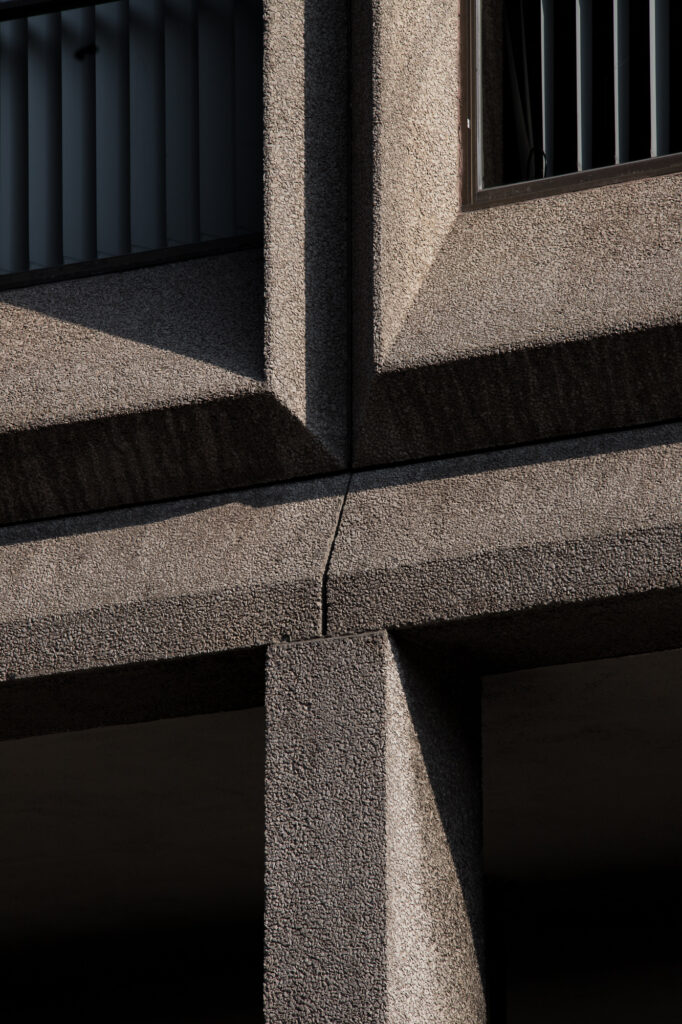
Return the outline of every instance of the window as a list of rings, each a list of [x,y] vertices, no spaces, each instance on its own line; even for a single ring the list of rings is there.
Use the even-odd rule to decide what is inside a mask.
[[[471,77],[468,108],[470,178],[465,202],[493,202],[551,191],[563,191],[625,176],[659,173],[682,164],[682,74],[674,53],[682,37],[682,5],[668,0],[473,0],[471,7]]]
[[[262,231],[262,0],[118,0],[80,7],[69,0],[6,0],[0,3],[0,276],[4,288],[55,275],[53,268],[62,268],[58,276],[103,270],[235,247],[243,237]]]

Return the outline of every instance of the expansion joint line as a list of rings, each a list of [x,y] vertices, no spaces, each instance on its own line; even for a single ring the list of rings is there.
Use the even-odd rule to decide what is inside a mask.
[[[321,635],[324,636],[328,635],[327,621],[328,619],[327,594],[328,578],[336,542],[340,529],[343,518],[346,503],[350,488],[353,480],[354,474],[349,471],[348,480],[341,504],[337,521],[331,541],[323,574],[321,588]]]

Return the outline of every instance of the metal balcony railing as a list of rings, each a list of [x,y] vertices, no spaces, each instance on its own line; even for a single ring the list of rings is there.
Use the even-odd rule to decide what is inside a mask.
[[[682,43],[682,3],[672,0],[475,0],[475,82],[477,117],[477,189],[481,189],[662,157],[682,151],[682,78],[679,61],[673,59]]]
[[[111,0],[84,6],[65,0],[6,0],[0,3],[0,268],[0,284],[12,284],[16,275],[45,268],[78,267],[97,261],[146,253],[178,255],[262,230],[262,14],[260,0]]]

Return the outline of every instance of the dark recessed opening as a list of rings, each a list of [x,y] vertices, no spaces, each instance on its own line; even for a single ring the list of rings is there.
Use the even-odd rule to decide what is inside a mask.
[[[644,160],[668,158],[682,150],[682,118],[679,62],[675,60],[682,27],[682,8],[665,0],[532,0],[471,0],[474,35],[472,89],[475,99],[474,193],[566,175],[584,175],[605,168],[631,176],[633,163]],[[494,195],[480,196],[480,201],[493,201]],[[641,172],[657,173],[646,166]],[[575,181],[575,188],[587,184]]]
[[[483,756],[484,848],[487,883],[487,957],[491,1024],[595,1024],[610,1021],[632,1024],[647,1020],[668,1024],[678,1021],[682,1001],[682,887],[682,829],[678,812],[682,802],[682,780],[679,770],[679,728],[682,717],[682,652],[677,651],[490,676],[483,683]]]
[[[78,1022],[104,1021],[119,1024],[158,1022],[262,1024],[262,997],[264,831],[263,816],[264,756],[264,709],[256,708],[0,742],[0,826],[3,839],[0,854],[0,965],[3,1019],[21,1023],[56,1015]]]

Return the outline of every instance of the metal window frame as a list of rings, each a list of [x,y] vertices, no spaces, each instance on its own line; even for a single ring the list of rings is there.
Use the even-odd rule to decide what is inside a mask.
[[[0,274],[0,292],[53,282],[127,271],[147,267],[263,247],[263,232],[258,232],[172,246],[73,263],[56,265],[52,267],[28,269],[6,274]],[[98,6],[114,0],[5,0],[0,6],[0,23],[40,15]]]
[[[612,184],[682,171],[682,152],[632,161],[544,178],[484,188],[478,187],[482,142],[480,111],[481,106],[480,43],[480,22],[481,0],[461,0],[461,43],[462,91],[461,116],[463,146],[462,181],[462,209],[468,211],[524,201]],[[27,0],[13,0],[18,3]]]

